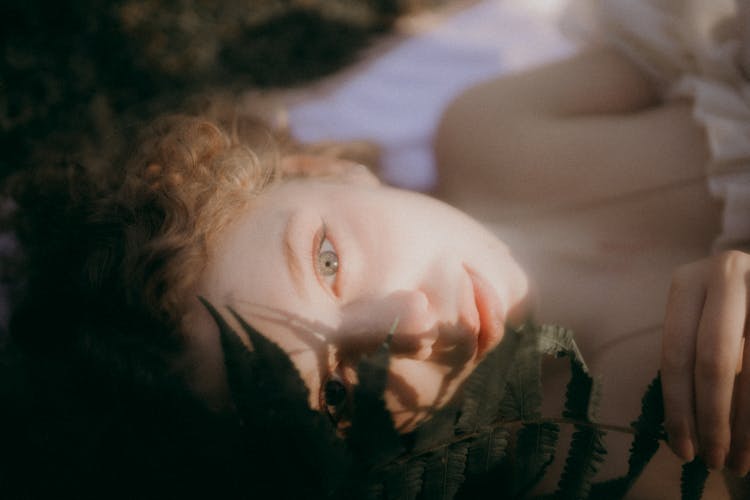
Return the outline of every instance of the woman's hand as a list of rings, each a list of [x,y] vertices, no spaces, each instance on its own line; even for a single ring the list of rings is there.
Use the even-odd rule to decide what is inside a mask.
[[[674,275],[667,306],[661,358],[661,372],[665,409],[665,425],[670,445],[676,454],[685,460],[692,460],[696,453],[701,455],[709,467],[719,469],[726,464],[736,473],[746,475],[750,469],[750,348],[743,350],[745,332],[747,331],[748,301],[750,294],[750,255],[739,251],[729,251],[680,267]]]

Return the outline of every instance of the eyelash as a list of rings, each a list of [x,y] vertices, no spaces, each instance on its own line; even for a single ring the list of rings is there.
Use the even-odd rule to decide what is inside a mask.
[[[340,271],[340,258],[335,247],[328,237],[327,228],[324,222],[315,238],[313,257],[312,261],[315,273],[319,280],[328,288],[336,294],[338,275]],[[321,255],[325,252],[331,252],[335,257],[335,267],[332,274],[324,275],[319,267]]]

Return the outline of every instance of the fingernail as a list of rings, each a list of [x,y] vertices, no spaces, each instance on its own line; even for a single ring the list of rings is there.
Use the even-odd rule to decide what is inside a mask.
[[[735,474],[740,477],[747,475],[750,470],[750,452],[745,452],[741,453],[734,453],[730,454],[729,463],[729,469]]]
[[[705,458],[707,466],[712,469],[719,470],[723,468],[725,464],[726,454],[722,449],[718,448],[714,448],[707,454]]]

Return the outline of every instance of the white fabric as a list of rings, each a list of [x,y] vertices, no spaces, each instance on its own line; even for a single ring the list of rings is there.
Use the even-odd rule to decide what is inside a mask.
[[[383,176],[387,182],[403,187],[428,191],[435,184],[435,169],[431,149],[432,138],[442,112],[453,97],[470,86],[488,78],[571,54],[576,45],[561,34],[556,25],[555,15],[562,3],[556,0],[485,0],[454,14],[427,31],[410,37],[323,96],[316,96],[292,107],[288,114],[293,135],[304,141],[367,139],[374,141],[382,147]]]
[[[705,127],[711,156],[707,169],[711,193],[724,202],[722,232],[715,242],[715,250],[750,246],[750,85],[740,65],[742,51],[737,5],[733,0],[584,0],[571,2],[562,25],[579,38],[603,41],[618,48],[657,79],[662,84],[666,98],[691,98],[694,102],[694,119]]]

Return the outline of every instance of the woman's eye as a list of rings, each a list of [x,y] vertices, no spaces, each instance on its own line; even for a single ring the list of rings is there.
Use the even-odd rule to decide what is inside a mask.
[[[318,272],[331,286],[334,284],[339,265],[339,260],[334,248],[330,241],[324,237],[321,243],[318,254],[317,261]]]

